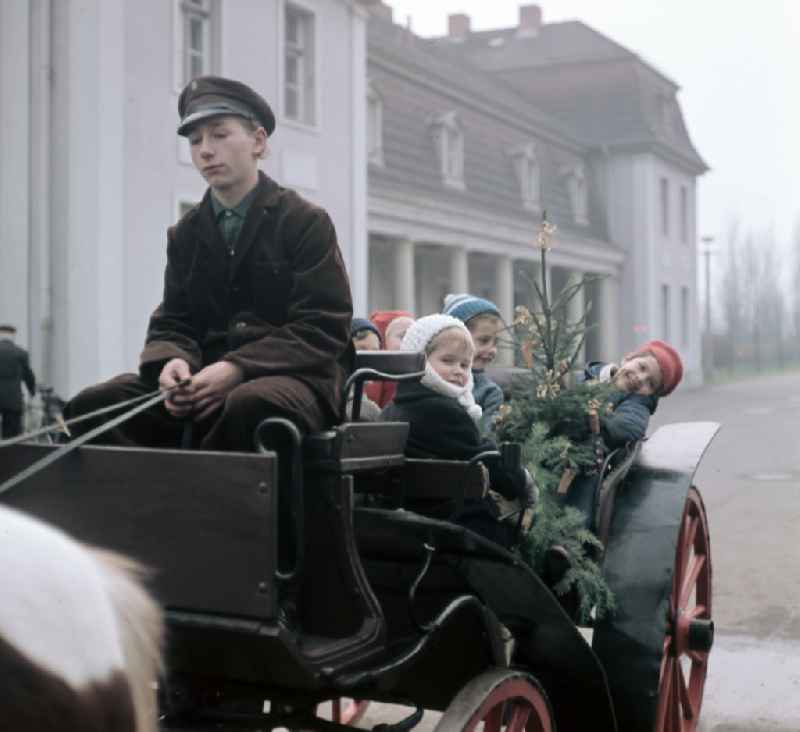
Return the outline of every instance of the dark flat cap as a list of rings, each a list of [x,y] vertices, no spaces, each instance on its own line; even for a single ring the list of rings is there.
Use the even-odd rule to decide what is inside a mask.
[[[214,76],[203,76],[192,80],[183,90],[178,101],[178,110],[181,121],[177,131],[179,135],[187,136],[191,127],[201,120],[218,115],[232,115],[241,116],[251,120],[266,130],[267,134],[271,135],[275,128],[275,117],[269,105],[264,98],[247,85],[238,81]]]
[[[8,324],[0,324],[0,332],[16,333],[17,332],[17,328],[15,326]]]

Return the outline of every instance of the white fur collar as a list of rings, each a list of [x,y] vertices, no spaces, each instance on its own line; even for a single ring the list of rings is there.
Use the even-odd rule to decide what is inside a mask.
[[[472,392],[473,388],[473,378],[470,372],[466,386],[460,387],[445,381],[440,375],[433,370],[429,363],[426,363],[425,373],[421,380],[421,384],[442,395],[451,398],[456,399],[459,403],[467,412],[472,419],[477,423],[482,418],[482,408],[476,403]]]

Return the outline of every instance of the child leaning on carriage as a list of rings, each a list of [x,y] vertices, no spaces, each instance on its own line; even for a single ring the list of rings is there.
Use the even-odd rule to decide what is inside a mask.
[[[426,372],[419,382],[403,382],[399,384],[395,398],[382,412],[382,419],[389,421],[405,421],[409,423],[409,434],[406,446],[407,457],[467,461],[480,453],[496,449],[495,443],[481,437],[478,426],[483,412],[473,397],[472,365],[475,348],[469,331],[459,319],[443,314],[422,317],[411,325],[403,338],[400,350],[426,353]],[[509,546],[514,540],[516,524],[500,521],[500,510],[491,493],[484,498],[466,502],[463,508],[443,517],[460,524],[504,546]],[[504,468],[498,460],[486,460],[491,490],[507,501],[519,501],[520,506],[528,505],[530,500],[526,472],[520,468],[512,471]]]
[[[611,399],[613,410],[609,415],[600,416],[601,437],[609,451],[645,438],[651,415],[655,412],[659,399],[672,393],[682,379],[683,368],[679,353],[671,346],[662,340],[651,340],[629,354],[619,363],[590,362],[585,368],[584,379],[613,383],[616,389]],[[594,479],[578,480],[569,490],[565,503],[579,509],[585,514],[587,526],[591,526],[594,501]]]

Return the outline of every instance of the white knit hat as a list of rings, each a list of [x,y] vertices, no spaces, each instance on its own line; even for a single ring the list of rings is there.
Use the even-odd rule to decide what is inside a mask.
[[[462,321],[449,315],[433,314],[419,319],[412,324],[407,331],[402,341],[400,350],[417,352],[424,351],[434,337],[443,331],[452,328],[458,329],[466,336],[467,342],[472,343],[472,336]],[[460,387],[447,382],[426,362],[425,374],[421,379],[420,383],[436,392],[457,400],[476,423],[480,421],[482,414],[482,408],[476,403],[472,392],[474,385],[472,371],[468,373],[466,386]]]
[[[451,328],[459,329],[467,336],[468,342],[472,342],[471,334],[462,321],[452,316],[441,314],[432,314],[416,320],[408,329],[401,343],[400,350],[416,352],[424,351],[432,339],[442,331]]]

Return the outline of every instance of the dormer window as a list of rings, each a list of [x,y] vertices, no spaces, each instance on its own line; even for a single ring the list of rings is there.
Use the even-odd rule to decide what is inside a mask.
[[[383,113],[383,100],[371,84],[368,88],[367,99],[367,155],[369,163],[380,166],[384,165],[382,141]]]
[[[562,169],[565,179],[574,221],[576,224],[585,225],[589,224],[588,211],[588,194],[584,167],[582,163],[577,163]]]
[[[526,209],[536,212],[541,212],[541,192],[540,167],[536,155],[535,144],[532,142],[513,148],[509,151],[513,164],[515,173],[519,184],[522,203]]]
[[[451,111],[435,119],[432,125],[433,139],[440,167],[443,183],[448,186],[462,190],[465,188],[464,179],[464,144],[463,131],[456,112]]]

